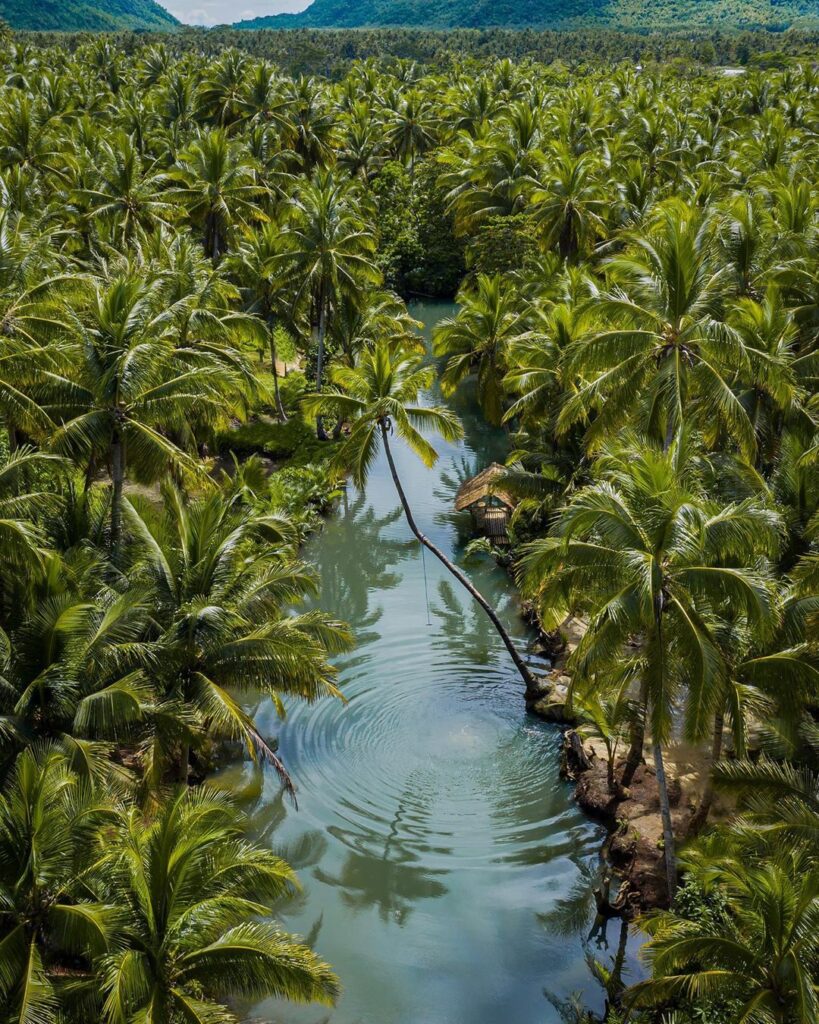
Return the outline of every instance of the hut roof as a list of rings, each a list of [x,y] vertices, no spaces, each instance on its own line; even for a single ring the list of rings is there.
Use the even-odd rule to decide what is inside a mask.
[[[477,501],[492,496],[498,499],[509,508],[514,508],[516,502],[513,496],[501,485],[500,481],[507,472],[506,468],[498,463],[493,463],[472,478],[463,483],[456,494],[455,505],[456,512],[467,509]]]

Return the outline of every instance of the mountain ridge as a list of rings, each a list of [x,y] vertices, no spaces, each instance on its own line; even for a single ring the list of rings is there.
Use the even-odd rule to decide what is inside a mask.
[[[669,30],[689,28],[719,30],[812,28],[819,25],[819,0],[316,0],[300,13],[265,16],[235,23],[237,29],[342,28],[488,28],[577,29],[600,28],[628,30]]]
[[[0,0],[0,17],[14,29],[36,31],[87,31],[158,30],[175,28],[180,22],[154,0]]]

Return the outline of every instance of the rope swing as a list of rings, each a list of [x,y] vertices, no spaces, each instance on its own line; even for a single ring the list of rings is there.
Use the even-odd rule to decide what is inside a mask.
[[[424,582],[425,601],[426,605],[427,625],[431,626],[430,606],[429,602],[427,574],[425,560],[425,552],[424,545],[420,544],[422,559]]]

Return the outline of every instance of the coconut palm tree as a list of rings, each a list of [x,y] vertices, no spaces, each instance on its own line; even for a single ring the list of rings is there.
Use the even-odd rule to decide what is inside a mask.
[[[279,387],[278,358],[276,347],[276,328],[279,323],[294,329],[292,310],[284,280],[273,273],[271,266],[281,252],[280,230],[274,224],[265,224],[240,242],[235,253],[229,256],[227,266],[232,276],[240,285],[244,311],[258,317],[265,326],[265,335],[269,346],[271,371],[274,384],[274,400],[278,417],[281,422],[287,422],[287,416],[282,403]]]
[[[316,389],[320,392],[323,385],[325,354],[328,320],[341,297],[358,298],[366,286],[380,284],[380,274],[374,263],[375,238],[364,217],[355,190],[326,171],[319,171],[301,187],[293,201],[292,215],[286,230],[282,235],[280,252],[270,259],[270,269],[285,274],[290,282],[293,310],[306,306],[310,323],[315,332],[317,350]],[[318,435],[324,437],[323,425],[319,417]]]
[[[774,849],[783,842],[815,849],[819,838],[819,772],[805,764],[781,762],[763,756],[757,761],[744,760],[724,761],[714,769],[715,781],[718,789],[741,798],[741,816],[731,823],[731,831],[738,833],[744,842],[762,842],[770,849]],[[815,743],[808,753],[815,758]]]
[[[557,422],[561,431],[580,421],[589,425],[588,440],[596,444],[636,414],[646,430],[669,443],[682,424],[695,421],[713,445],[724,434],[735,441],[745,459],[753,459],[756,446],[753,425],[732,384],[749,364],[742,339],[721,321],[728,271],[714,261],[713,233],[706,217],[678,200],[661,206],[647,234],[635,236],[631,253],[610,259],[608,267],[614,288],[594,298],[597,312],[609,322],[603,329],[579,340],[566,354],[566,372],[578,379],[577,388],[568,394]]]
[[[437,133],[437,121],[433,103],[421,93],[410,90],[401,96],[395,108],[386,111],[386,122],[383,130],[385,144],[394,157],[407,165],[412,179],[416,159],[435,145]]]
[[[47,540],[42,525],[42,517],[59,504],[57,496],[41,486],[36,489],[26,486],[27,478],[44,477],[49,471],[53,472],[61,467],[63,461],[29,447],[19,447],[4,458],[0,457],[0,622],[7,623],[10,608],[29,607],[33,596],[32,582],[42,574],[47,556]],[[21,587],[20,574],[26,578]]]
[[[154,694],[144,667],[151,662],[149,649],[141,641],[145,635],[148,615],[143,595],[132,590],[118,596],[103,588],[95,600],[75,593],[52,571],[38,589],[38,605],[8,632],[0,634],[2,657],[0,661],[0,753],[7,764],[19,751],[48,741],[61,750],[80,778],[104,780],[111,786],[116,782],[109,756],[111,743],[134,741],[150,714]]]
[[[99,873],[101,891],[125,910],[118,947],[100,962],[104,1003],[101,1019],[108,1024],[128,1024],[135,1020],[163,1022],[177,1019],[204,1024],[235,1024],[239,1018],[224,1003],[229,996],[256,998],[275,996],[302,1003],[315,1001],[331,1006],[339,993],[339,983],[331,971],[311,950],[267,920],[270,904],[298,891],[293,870],[271,852],[246,842],[240,814],[225,796],[202,788],[179,791],[164,802],[151,822],[136,807],[123,812],[107,839]]]
[[[632,437],[627,443],[606,448],[597,467],[595,481],[574,494],[559,514],[548,536],[525,545],[518,574],[525,593],[538,603],[545,627],[558,626],[570,609],[578,606],[589,610],[589,628],[569,661],[576,680],[592,687],[600,679],[636,685],[641,714],[637,717],[621,784],[627,787],[642,757],[645,726],[650,724],[653,757],[660,794],[669,895],[673,895],[676,885],[674,837],[662,749],[670,737],[673,712],[685,695],[702,716],[720,702],[726,665],[717,638],[718,613],[726,604],[762,636],[772,628],[773,602],[770,582],[757,562],[757,556],[776,552],[780,528],[778,516],[752,501],[723,506],[707,499],[686,466],[691,448],[677,442],[665,453]]]
[[[266,189],[257,182],[255,166],[236,144],[231,142],[222,128],[215,128],[203,135],[180,156],[178,166],[169,176],[180,184],[168,193],[168,197],[182,205],[193,222],[201,230],[203,248],[216,264],[225,251],[235,225],[264,220],[265,216],[257,201],[266,194]]]
[[[503,378],[509,367],[510,354],[514,346],[522,344],[530,335],[527,312],[515,290],[498,275],[478,274],[474,287],[462,286],[457,299],[460,307],[456,315],[441,320],[433,331],[434,355],[448,359],[440,379],[444,394],[452,393],[461,381],[474,372],[477,382],[478,399],[485,417],[492,424],[499,425],[503,417]]]
[[[395,465],[389,438],[396,432],[426,466],[431,467],[437,460],[437,452],[421,432],[424,428],[436,431],[447,441],[457,440],[463,431],[455,415],[444,407],[418,404],[419,393],[431,387],[434,377],[434,368],[422,365],[421,354],[397,351],[387,342],[382,341],[362,353],[356,367],[336,366],[332,374],[334,387],[322,395],[308,396],[304,404],[309,411],[334,411],[351,421],[352,427],[336,458],[337,464],[347,472],[358,486],[362,487],[382,442],[394,484],[409,527],[419,542],[437,558],[483,608],[506,647],[529,692],[535,691],[535,681],[511,638],[491,605],[462,572],[418,527]]]
[[[79,190],[78,198],[88,205],[90,218],[114,223],[114,242],[122,245],[131,240],[140,227],[149,228],[158,223],[167,223],[174,216],[174,207],[162,193],[168,179],[153,166],[143,167],[142,159],[132,136],[119,131],[109,140],[104,138],[100,143],[100,151],[91,187]]]
[[[350,641],[341,625],[319,612],[289,613],[287,609],[315,586],[311,573],[292,556],[293,533],[286,522],[274,516],[254,513],[236,492],[231,497],[218,491],[192,502],[173,487],[164,488],[164,514],[159,520],[147,510],[142,514],[126,502],[128,558],[133,576],[150,593],[156,659],[151,671],[159,706],[154,710],[144,761],[149,786],[158,786],[168,766],[175,765],[180,780],[188,779],[189,749],[199,750],[208,737],[241,741],[252,758],[272,763],[289,785],[283,766],[259,733],[250,715],[237,700],[237,694],[262,692],[272,699],[279,713],[283,713],[282,695],[313,701],[322,696],[338,696],[327,654],[345,649]]]
[[[737,1005],[734,1020],[794,1024],[818,1019],[819,1005],[813,974],[819,949],[819,936],[815,924],[819,909],[819,871],[802,853],[784,854],[762,865],[731,860],[724,869],[713,871],[728,906],[718,921],[688,921],[670,912],[644,922],[651,937],[644,952],[653,977],[630,988],[624,1000],[630,1007],[669,1006],[679,999],[701,1006],[725,999]]]
[[[99,986],[93,968],[93,959],[105,953],[116,931],[117,917],[113,907],[94,893],[89,880],[96,859],[98,830],[110,813],[89,787],[72,772],[62,752],[48,746],[22,752],[0,795],[0,992],[3,1000],[3,1019],[13,1024],[58,1024],[68,1007],[81,1008],[94,1020]]]
[[[78,342],[66,373],[44,373],[40,393],[46,410],[59,425],[52,438],[53,449],[87,468],[89,477],[100,459],[111,465],[110,546],[116,555],[120,543],[123,485],[129,468],[150,482],[170,466],[179,472],[198,473],[198,465],[167,435],[174,430],[184,439],[191,416],[216,411],[224,405],[225,382],[233,383],[225,367],[208,361],[190,367],[176,358],[174,345],[163,324],[165,310],[157,310],[157,289],[139,276],[121,276],[106,284],[100,281],[94,284],[87,313],[77,317],[74,326]]]
[[[605,236],[605,213],[608,203],[598,177],[596,162],[588,152],[577,155],[558,147],[540,186],[531,193],[532,215],[533,223],[542,232],[545,245],[549,248],[556,248],[563,260],[573,261],[581,254],[587,254],[597,238]]]

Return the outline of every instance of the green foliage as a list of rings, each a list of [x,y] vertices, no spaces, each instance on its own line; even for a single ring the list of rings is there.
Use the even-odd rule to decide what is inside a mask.
[[[218,449],[223,455],[232,452],[242,458],[256,453],[278,461],[294,462],[303,464],[317,461],[324,461],[332,455],[332,446],[317,440],[311,427],[298,416],[292,416],[285,424],[262,419],[246,423],[219,434],[216,440]]]
[[[408,276],[422,259],[416,220],[413,209],[413,189],[409,173],[403,165],[395,161],[389,161],[381,168],[369,185],[377,203],[379,236],[378,261],[387,285],[402,294],[408,294]]]
[[[606,745],[616,794],[652,744],[672,890],[675,842],[663,750],[680,735],[707,748],[713,765],[694,824],[705,825],[715,788],[738,796],[737,814],[683,850],[684,885],[672,912],[647,924],[652,978],[628,995],[650,1019],[714,1024],[749,1000],[780,1024],[816,1018],[816,753],[819,497],[816,433],[819,326],[816,37],[806,34],[628,36],[605,33],[280,33],[185,31],[159,37],[0,37],[0,786],[0,996],[42,1021],[231,1020],[225,998],[268,993],[332,999],[336,986],[323,964],[264,923],[274,873],[289,891],[290,873],[249,844],[198,783],[216,755],[237,749],[292,781],[248,708],[258,694],[281,712],[283,699],[337,697],[331,656],[350,644],[344,626],[301,604],[317,585],[297,546],[339,494],[337,468],[359,484],[396,434],[429,466],[438,457],[430,433],[457,441],[462,429],[452,408],[434,403],[436,374],[446,396],[476,386],[485,417],[509,429],[514,448],[499,486],[518,501],[508,555],[548,628],[579,612],[589,625],[568,663],[579,707]],[[436,366],[397,291],[459,296],[460,311],[435,332]],[[432,547],[495,623],[524,679],[532,678],[490,604]],[[179,861],[208,905],[204,918],[187,913],[185,883],[165,885]],[[622,999],[619,971],[589,959],[612,1004]],[[277,356],[304,366],[283,380],[272,373]],[[155,909],[171,906],[184,926],[167,929]],[[421,535],[393,464],[399,496],[413,531]],[[722,74],[711,62],[739,60],[742,73]],[[260,893],[248,894],[248,863],[257,873]],[[738,758],[722,763],[727,729]],[[283,985],[281,956],[297,969]],[[289,77],[283,67],[323,74]]]
[[[780,31],[800,23],[808,27],[816,22],[817,12],[810,0],[795,0],[773,4],[765,0],[651,0],[649,4],[628,0],[604,4],[586,0],[557,3],[553,0],[528,0],[522,3],[501,3],[482,0],[476,3],[459,3],[448,0],[380,0],[352,3],[342,0],[316,0],[302,13],[255,18],[240,24],[247,29],[265,28],[384,26],[411,26],[432,28],[461,27],[477,28],[494,26],[543,28],[618,27],[645,29],[677,29],[681,26],[700,27],[717,26],[722,29],[771,27]]]
[[[13,29],[74,32],[83,31],[108,32],[123,30],[169,30],[178,25],[178,21],[162,6],[152,0],[67,0],[40,0],[36,3],[26,3],[19,0],[1,0],[0,5],[0,15]]]
[[[536,259],[540,251],[530,216],[522,213],[509,216],[492,216],[481,223],[474,238],[470,242],[467,256],[470,269],[477,273],[492,275],[528,269]]]

